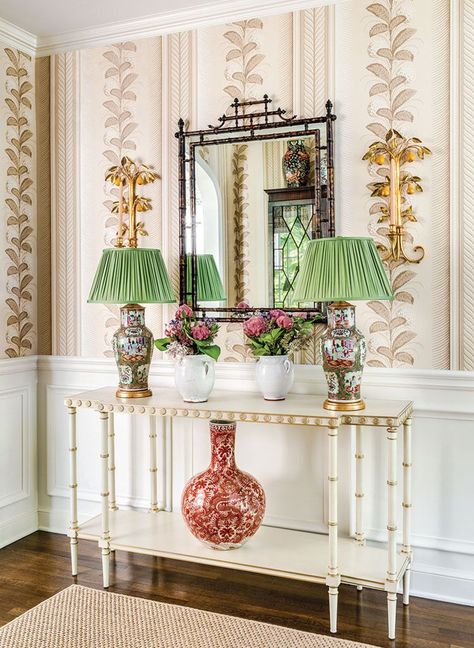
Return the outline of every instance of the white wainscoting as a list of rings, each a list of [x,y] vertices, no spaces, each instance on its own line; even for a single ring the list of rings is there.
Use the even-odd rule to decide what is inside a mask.
[[[36,357],[0,360],[0,548],[36,530],[38,523],[37,507],[36,434]]]
[[[367,398],[413,399],[417,405],[414,423],[413,544],[416,549],[412,593],[425,597],[474,605],[474,471],[471,466],[474,453],[474,374],[464,372],[367,369],[363,391]],[[326,523],[325,500],[326,477],[325,473],[326,437],[309,429],[270,425],[238,424],[237,457],[239,465],[258,477],[266,490],[268,503],[266,524],[323,532]],[[39,361],[39,419],[38,436],[40,465],[48,467],[39,474],[39,519],[41,528],[64,533],[68,523],[67,424],[63,396],[86,389],[116,383],[115,364],[110,360],[43,356]],[[160,472],[160,503],[167,508],[177,508],[183,484],[193,473],[207,466],[209,441],[205,422],[181,419],[171,422],[158,419],[160,465],[168,468]],[[148,507],[147,441],[146,422],[121,415],[116,417],[116,454],[118,503],[122,506]],[[385,434],[378,428],[364,431],[366,462],[366,524],[369,540],[379,541],[385,538]],[[79,412],[78,421],[80,519],[99,509],[98,437],[95,413]],[[341,432],[340,473],[341,531],[352,532],[354,519],[353,500],[353,430],[349,428]],[[217,387],[224,389],[254,390],[253,365],[222,363],[217,366]],[[320,367],[299,366],[294,391],[311,395],[325,393],[324,378]],[[156,392],[160,386],[172,384],[173,368],[169,363],[153,364],[151,382]]]

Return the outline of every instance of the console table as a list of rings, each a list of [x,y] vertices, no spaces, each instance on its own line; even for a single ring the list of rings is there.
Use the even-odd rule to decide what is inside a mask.
[[[70,536],[72,573],[77,576],[78,566],[77,544],[80,538],[97,540],[101,549],[104,587],[109,587],[109,563],[111,550],[122,550],[292,578],[327,585],[329,590],[330,630],[336,633],[338,590],[340,582],[387,591],[388,608],[388,638],[395,639],[396,604],[398,583],[403,582],[403,602],[408,605],[412,554],[410,543],[411,471],[411,417],[414,405],[410,402],[373,400],[367,402],[365,410],[348,413],[326,411],[317,396],[291,394],[285,401],[267,402],[259,395],[247,392],[215,391],[206,403],[184,403],[175,389],[159,388],[151,398],[132,400],[116,399],[114,387],[83,392],[65,399],[69,414],[70,456]],[[242,548],[226,551],[216,551],[201,544],[186,528],[180,513],[159,510],[157,502],[156,416],[208,419],[223,419],[256,423],[312,426],[316,434],[325,429],[328,436],[328,535],[263,526]],[[150,511],[118,510],[115,500],[114,416],[117,412],[148,417],[150,449]],[[387,485],[388,493],[387,548],[366,546],[362,524],[364,455],[362,429],[365,425],[385,428],[388,448]],[[79,526],[77,503],[77,464],[76,411],[84,408],[96,411],[99,418],[102,513]],[[356,425],[355,474],[356,490],[355,495],[356,521],[354,538],[338,537],[337,489],[338,471],[337,454],[338,430],[341,425]],[[401,548],[397,549],[397,437],[403,425],[403,536]]]

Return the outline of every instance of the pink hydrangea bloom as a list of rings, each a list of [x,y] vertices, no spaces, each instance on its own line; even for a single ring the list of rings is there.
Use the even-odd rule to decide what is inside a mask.
[[[244,324],[244,332],[247,336],[252,337],[257,337],[266,331],[267,327],[267,323],[262,316],[253,316],[247,320]]]
[[[276,322],[277,326],[286,329],[291,329],[293,326],[293,319],[289,316],[287,314],[283,314],[278,317],[277,316]]]
[[[176,312],[176,318],[180,319],[185,316],[189,317],[192,316],[193,312],[191,308],[186,304],[181,304],[183,305],[180,305]]]
[[[170,322],[165,329],[165,335],[169,337],[178,336],[182,329],[182,327],[181,322],[175,321]]]
[[[293,313],[293,316],[296,317],[306,320],[308,317],[308,313],[306,312],[297,312]]]
[[[194,339],[202,341],[209,338],[211,332],[209,328],[203,323],[199,323],[191,328],[191,334]]]
[[[241,301],[237,304],[236,308],[241,309],[251,308],[248,302],[244,300],[242,301]]]
[[[277,318],[286,314],[280,309],[274,309],[269,311],[269,315],[272,319],[277,320]]]

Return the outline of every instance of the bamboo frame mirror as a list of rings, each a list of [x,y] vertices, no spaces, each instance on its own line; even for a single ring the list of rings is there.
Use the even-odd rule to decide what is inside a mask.
[[[209,125],[206,130],[187,131],[181,118],[177,134],[179,149],[179,202],[180,302],[189,304],[198,314],[224,321],[238,321],[253,312],[280,308],[286,311],[306,311],[324,321],[325,313],[321,304],[299,304],[292,301],[292,289],[306,244],[310,239],[335,236],[334,161],[334,116],[330,100],[326,104],[326,113],[318,117],[306,118],[288,117],[282,108],[271,109],[272,100],[265,94],[262,100],[234,101],[227,113],[218,118],[218,126]],[[292,171],[282,175],[282,158],[291,158],[290,149],[298,150],[309,163],[309,184],[295,180]]]

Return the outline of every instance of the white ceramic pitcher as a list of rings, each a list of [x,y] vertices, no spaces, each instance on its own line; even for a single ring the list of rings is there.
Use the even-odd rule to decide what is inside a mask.
[[[258,388],[266,400],[284,400],[294,381],[294,366],[292,361],[288,359],[286,354],[281,356],[263,356],[259,357],[256,367],[256,379]]]
[[[176,387],[184,401],[189,402],[206,402],[213,388],[215,380],[215,361],[210,356],[198,354],[200,355],[190,355],[182,357],[176,362],[175,369],[175,383]]]

